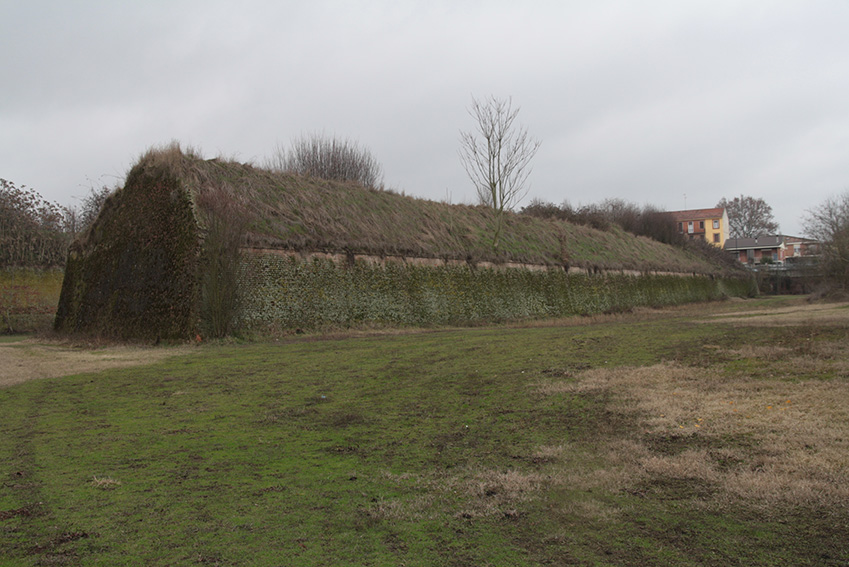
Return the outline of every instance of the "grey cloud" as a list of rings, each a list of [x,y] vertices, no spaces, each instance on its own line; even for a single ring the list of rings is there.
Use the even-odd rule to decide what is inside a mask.
[[[544,144],[534,163],[530,195],[554,202],[589,203],[612,197],[674,209],[684,206],[706,207],[744,192],[768,200],[785,232],[800,232],[803,210],[849,186],[849,112],[844,101],[849,99],[849,5],[842,1],[660,2],[285,2],[160,2],[126,3],[35,1],[0,6],[0,36],[6,56],[0,62],[5,85],[0,97],[0,176],[36,188],[49,199],[67,203],[99,175],[121,176],[145,148],[177,139],[213,155],[218,153],[260,162],[278,145],[304,132],[322,131],[356,139],[371,148],[384,165],[387,185],[431,199],[470,200],[473,193],[457,158],[458,132],[471,126],[466,110],[472,96],[511,96],[521,108],[520,119]]]

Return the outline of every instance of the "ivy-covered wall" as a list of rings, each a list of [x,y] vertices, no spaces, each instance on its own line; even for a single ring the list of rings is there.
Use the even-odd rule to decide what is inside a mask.
[[[241,328],[258,331],[360,326],[375,324],[398,326],[425,326],[454,325],[623,311],[640,306],[661,306],[711,300],[732,296],[747,296],[756,292],[751,281],[746,279],[652,275],[636,276],[610,273],[589,275],[567,273],[561,269],[538,271],[448,265],[435,267],[389,262],[384,265],[360,261],[347,265],[324,259],[302,260],[269,254],[250,254],[244,256],[241,290],[242,294],[240,322]]]
[[[87,234],[71,245],[54,327],[58,331],[150,340],[173,338],[182,339],[193,336],[198,328],[198,264],[200,248],[199,228],[193,211],[191,194],[172,169],[143,159],[129,174],[125,186],[108,200],[101,215]]]

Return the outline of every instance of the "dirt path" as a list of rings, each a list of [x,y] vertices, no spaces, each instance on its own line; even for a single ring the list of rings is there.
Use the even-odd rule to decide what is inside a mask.
[[[120,346],[97,349],[86,349],[46,343],[30,339],[26,339],[16,342],[0,343],[0,387],[7,387],[33,379],[57,377],[86,372],[95,372],[110,369],[154,363],[169,357],[182,355],[194,351],[194,347],[186,346],[167,348],[126,347]]]
[[[802,303],[795,305],[770,310],[744,311],[711,315],[707,322],[724,322],[748,326],[785,326],[802,325],[814,322],[819,325],[844,325],[849,323],[849,303]]]
[[[112,346],[96,349],[76,348],[65,345],[47,343],[33,339],[24,339],[19,341],[0,343],[0,389],[34,379],[54,377],[155,363],[169,357],[182,355],[196,351],[196,347],[190,346],[168,347],[146,347]],[[822,325],[849,325],[849,303],[801,303],[797,305],[770,310],[744,311],[707,316],[704,322],[723,322],[739,325],[802,325],[813,322]]]

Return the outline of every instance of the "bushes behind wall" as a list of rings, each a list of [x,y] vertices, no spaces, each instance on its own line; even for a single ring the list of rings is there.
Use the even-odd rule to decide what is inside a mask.
[[[376,325],[413,326],[463,325],[468,324],[625,311],[638,306],[662,306],[750,295],[755,291],[749,279],[653,275],[635,276],[611,273],[590,275],[570,274],[558,269],[535,271],[520,269],[474,268],[458,265],[432,267],[393,262],[383,265],[359,261],[351,265],[341,265],[328,259],[300,260],[272,255],[247,255],[243,265],[241,327],[258,332]]]

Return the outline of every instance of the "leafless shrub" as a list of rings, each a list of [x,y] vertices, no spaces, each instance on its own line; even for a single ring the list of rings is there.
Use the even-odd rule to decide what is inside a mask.
[[[80,229],[84,230],[93,224],[108,198],[115,192],[115,188],[111,188],[103,184],[100,188],[90,187],[90,191],[82,200],[82,205],[79,219],[81,224]]]
[[[67,211],[64,207],[47,201],[36,191],[23,185],[19,187],[10,181],[0,178],[0,267],[20,266],[37,267],[58,266],[64,264],[67,247],[70,239],[64,228]]]
[[[680,246],[701,256],[708,258],[718,265],[734,270],[739,269],[739,263],[732,255],[728,254],[725,250],[714,245],[701,238],[697,238],[692,240],[682,238],[680,241]]]
[[[291,146],[288,150],[279,146],[268,164],[270,169],[277,171],[332,180],[355,182],[372,189],[381,189],[383,177],[382,167],[368,149],[362,147],[356,142],[314,134],[302,136],[292,141]]]
[[[588,226],[600,230],[608,230],[615,225],[630,233],[651,238],[660,242],[682,246],[684,241],[667,213],[652,205],[638,206],[620,199],[607,199],[598,204],[591,204],[578,207],[574,207],[566,200],[560,206],[534,198],[528,206],[522,208],[521,213],[534,217],[559,219],[575,224]]]

